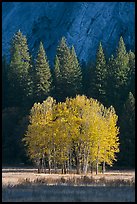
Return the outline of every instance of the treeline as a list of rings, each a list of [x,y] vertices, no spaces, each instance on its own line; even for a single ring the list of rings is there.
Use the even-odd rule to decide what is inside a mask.
[[[42,43],[41,41],[40,44],[37,56],[35,60],[33,61],[30,55],[26,39],[19,30],[14,36],[12,40],[11,49],[11,53],[10,64],[8,65],[7,78],[9,86],[7,88],[7,94],[6,93],[6,89],[2,91],[8,96],[8,106],[15,106],[32,107],[33,103],[37,101],[41,102],[49,96],[53,96],[59,101],[63,101],[67,97],[74,96],[82,93],[82,73],[73,45],[71,49],[67,46],[65,38],[63,37],[57,49],[57,54],[55,58],[54,66],[54,70],[50,69],[49,63]],[[6,64],[4,60],[3,64]],[[5,103],[2,104],[5,106]]]
[[[105,172],[105,164],[112,166],[113,162],[116,161],[116,153],[119,152],[119,129],[117,126],[117,120],[118,118],[113,107],[106,108],[100,103],[96,100],[91,98],[89,99],[85,96],[76,95],[76,98],[67,98],[65,102],[61,102],[57,103],[52,97],[48,97],[43,103],[35,103],[31,110],[30,114],[29,123],[28,129],[24,139],[25,143],[27,147],[27,151],[30,158],[37,163],[40,172],[42,167],[45,172],[48,167],[50,174],[52,168],[56,173],[58,169],[62,169],[62,173],[68,173],[75,169],[77,173],[86,173],[90,170],[92,172],[95,167],[97,175],[98,171],[98,166],[103,163],[103,172]]]
[[[12,155],[13,158],[16,158],[18,150],[18,145],[16,145],[13,151],[8,152],[14,144],[15,140],[21,138],[25,132],[28,124],[28,115],[31,108],[35,102],[42,102],[49,96],[54,97],[58,102],[62,102],[66,100],[66,97],[74,97],[79,94],[83,94],[88,97],[97,99],[107,107],[112,105],[115,109],[118,116],[119,116],[118,125],[120,128],[120,152],[118,157],[118,161],[120,165],[134,166],[135,150],[134,146],[135,134],[135,116],[134,112],[135,105],[135,101],[134,97],[135,93],[135,54],[131,50],[127,52],[122,36],[120,39],[115,55],[113,55],[107,60],[101,43],[99,45],[97,52],[97,57],[95,63],[90,62],[87,64],[79,61],[76,55],[74,47],[69,48],[64,37],[63,37],[58,45],[53,67],[50,67],[42,42],[40,44],[36,59],[33,58],[29,51],[26,38],[19,30],[13,37],[10,50],[10,61],[8,64],[5,57],[3,57],[2,68],[3,73],[2,74],[3,79],[2,82],[3,115],[4,119],[3,147],[4,155]],[[9,120],[10,114],[13,119],[15,115],[15,126],[9,122],[7,127],[5,122]],[[18,115],[12,108],[19,109],[21,119],[17,119]],[[4,130],[10,127],[12,130],[7,129],[8,133]],[[22,130],[20,134],[19,128]]]

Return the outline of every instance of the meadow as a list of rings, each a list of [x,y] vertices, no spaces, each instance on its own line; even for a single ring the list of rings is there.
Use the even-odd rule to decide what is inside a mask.
[[[135,171],[109,171],[104,174],[99,173],[98,175],[92,174],[94,175],[88,174],[84,175],[70,174],[43,174],[45,173],[38,174],[36,169],[26,168],[25,169],[21,168],[3,168],[2,173],[2,202],[29,202],[33,201],[42,202],[99,202],[135,202]]]

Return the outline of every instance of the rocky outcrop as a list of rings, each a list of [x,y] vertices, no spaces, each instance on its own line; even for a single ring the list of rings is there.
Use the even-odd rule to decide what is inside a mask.
[[[32,51],[35,56],[40,42],[42,40],[44,44],[47,54],[50,60],[53,61],[56,52],[56,48],[62,36],[65,36],[69,45],[74,45],[77,54],[80,60],[84,59],[86,61],[94,60],[95,58],[97,48],[100,41],[102,42],[105,51],[108,57],[112,53],[113,53],[118,43],[120,36],[122,35],[126,44],[128,49],[134,49],[135,37],[134,35],[135,31],[135,7],[134,2],[2,2],[2,48],[3,54],[7,54],[9,51],[10,40],[14,33],[20,29],[27,37],[30,50]]]

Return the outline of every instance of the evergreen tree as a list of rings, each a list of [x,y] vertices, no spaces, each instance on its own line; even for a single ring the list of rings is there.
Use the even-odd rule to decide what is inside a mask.
[[[113,105],[115,105],[117,102],[115,96],[116,92],[115,87],[114,75],[115,69],[116,64],[115,66],[115,59],[113,55],[112,54],[108,61],[107,66],[107,77],[106,82],[107,80],[106,89],[107,104],[108,106]]]
[[[41,101],[41,102],[45,99],[50,95],[51,95],[52,87],[52,78],[50,69],[49,64],[47,60],[47,57],[42,43],[41,41],[39,48],[37,57],[35,67],[35,85],[34,92],[36,101]]]
[[[2,58],[2,108],[3,108],[7,107],[8,103],[8,93],[9,95],[8,90],[8,68],[9,64],[8,66],[7,62],[5,54]]]
[[[29,72],[31,68],[30,61],[30,57],[27,42],[26,37],[22,35],[22,34],[19,30],[14,36],[12,40],[11,49],[11,57],[9,71],[8,77],[10,86],[10,92],[12,93],[11,100],[12,106],[14,103],[14,107],[16,105],[18,106],[23,105],[27,105],[27,106],[31,103],[30,98],[32,95],[32,82],[29,75]]]
[[[33,57],[34,56],[30,55],[30,59],[31,69],[30,68],[28,73],[30,78],[31,84],[31,89],[32,91],[30,96],[30,100],[32,105],[31,104],[31,108],[32,106],[35,102],[34,92],[35,88],[34,84],[35,80],[35,66],[34,62]]]
[[[77,94],[81,93],[82,89],[82,75],[80,66],[73,46],[71,50],[70,50],[66,43],[66,39],[63,37],[57,49],[57,56],[55,62],[55,73],[56,83],[57,81],[59,82],[56,84],[58,92],[58,96],[59,100],[63,100],[67,97],[73,97]],[[59,80],[58,80],[57,79],[59,75]],[[58,76],[56,76],[57,73]]]
[[[126,166],[130,166],[134,167],[135,165],[135,100],[134,95],[130,92],[129,91],[128,97],[123,107],[123,110],[120,119],[120,124],[121,130],[120,139],[121,143],[120,148],[121,152],[119,156],[119,161],[120,165]]]
[[[95,64],[93,63],[89,63],[87,66],[87,70],[83,71],[85,72],[85,76],[84,74],[85,78],[84,76],[83,79],[85,89],[84,89],[87,96],[94,98],[95,98],[95,87],[94,89],[95,85]]]
[[[92,68],[88,65],[90,64],[87,64],[82,58],[82,62],[81,60],[80,64],[82,75],[82,83],[83,91],[82,92],[83,94],[88,96],[89,83],[90,79],[90,68]]]
[[[131,49],[128,54],[129,56],[129,77],[128,75],[129,83],[129,91],[131,91],[134,95],[135,93],[135,55],[133,51],[132,53]]]
[[[94,83],[93,81],[94,85],[93,87],[94,91],[94,98],[96,98],[101,101],[104,102],[105,102],[106,98],[106,78],[107,74],[106,61],[104,53],[101,42],[99,45],[99,48],[97,54],[96,63],[95,72]]]
[[[128,95],[128,87],[129,65],[129,58],[128,54],[126,50],[125,44],[122,37],[120,37],[120,39],[116,54],[115,65],[114,74],[115,92],[115,98],[117,102],[116,106],[117,106],[118,111],[120,111],[124,102],[126,99]]]
[[[22,157],[20,153],[21,153],[24,148],[23,145],[21,148],[21,142],[22,144],[21,138],[21,134],[22,136],[25,132],[25,125],[28,126],[28,123],[24,124],[24,127],[21,127],[20,123],[23,118],[25,114],[23,109],[22,108],[14,107],[7,107],[9,108],[4,108],[2,111],[2,154],[3,152],[2,157],[3,158],[2,162],[6,164],[13,164],[19,162],[23,162],[21,157]],[[16,131],[18,128],[18,134]],[[24,158],[25,156],[25,151],[24,153]]]
[[[9,83],[9,89],[11,93],[10,98],[10,102],[12,106],[18,106],[23,99],[24,93],[24,86],[23,82],[24,77],[23,68],[23,63],[21,59],[21,55],[19,53],[19,49],[17,45],[15,46],[14,47],[14,51],[12,55],[12,57],[10,63],[10,67],[8,75]],[[23,78],[22,76],[23,74]]]
[[[120,88],[121,86],[123,89],[123,86],[127,85],[127,79],[129,68],[128,64],[129,62],[129,58],[128,54],[126,50],[125,44],[122,37],[120,37],[120,39],[116,55],[116,62],[115,77],[117,83],[116,84],[116,88]]]
[[[57,55],[55,56],[54,67],[53,77],[54,79],[54,95],[56,99],[59,99],[59,96],[63,95],[61,87],[61,77],[60,68],[60,64],[58,56]]]
[[[58,47],[57,48],[57,55],[59,62],[60,77],[60,81],[58,85],[58,88],[57,88],[60,92],[58,94],[58,99],[61,100],[65,100],[65,99],[68,95],[68,80],[70,69],[71,59],[70,50],[67,45],[66,42],[65,36],[64,38],[63,36]]]
[[[82,83],[82,71],[79,63],[76,54],[74,47],[75,46],[72,46],[71,53],[71,63],[72,61],[71,69],[72,73],[70,73],[70,76],[71,90],[69,90],[73,92],[71,93],[70,92],[70,96],[72,94],[73,98],[76,94],[81,94],[83,90]]]

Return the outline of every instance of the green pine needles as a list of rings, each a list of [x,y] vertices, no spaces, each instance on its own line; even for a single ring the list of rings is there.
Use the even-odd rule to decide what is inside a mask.
[[[52,84],[52,80],[51,73],[48,61],[47,62],[47,58],[43,45],[41,41],[40,44],[36,60],[35,67],[35,73],[34,84],[35,84],[34,88],[34,92],[36,99],[36,101],[42,101],[51,94]]]

